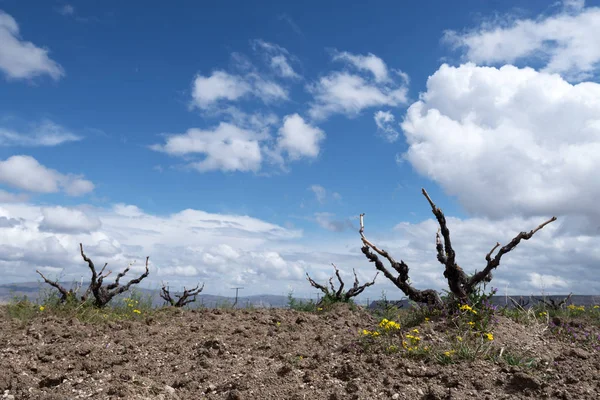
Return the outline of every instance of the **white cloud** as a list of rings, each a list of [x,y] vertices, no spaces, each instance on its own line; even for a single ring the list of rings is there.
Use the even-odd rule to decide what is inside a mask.
[[[61,15],[67,16],[74,15],[75,11],[75,9],[72,5],[68,4],[65,4],[65,5],[59,8],[58,11]]]
[[[211,76],[207,77],[200,75],[196,76],[193,83],[193,87],[192,96],[196,105],[200,108],[207,108],[221,100],[225,100],[234,101],[247,94],[251,91],[251,87],[242,77],[235,75],[231,75],[223,71],[214,71]]]
[[[39,48],[32,43],[22,40],[19,34],[19,26],[13,17],[6,13],[0,10],[0,68],[6,75],[10,79],[26,79],[47,74],[56,81],[65,74],[62,67],[56,62],[49,58],[47,49]]]
[[[399,134],[394,126],[395,118],[390,111],[383,111],[379,110],[374,115],[374,119],[378,129],[380,131],[384,134],[385,139],[390,142],[395,142],[398,138]]]
[[[478,63],[488,63],[493,65],[501,63],[514,63],[519,60],[540,59],[545,65],[542,71],[562,74],[574,80],[583,80],[596,70],[600,61],[600,47],[593,38],[600,37],[600,8],[596,7],[583,8],[583,2],[575,1],[564,2],[564,10],[557,14],[535,19],[515,19],[511,22],[488,22],[473,30],[463,33],[448,30],[445,34],[445,39],[457,48],[466,48],[466,59]]]
[[[323,186],[319,185],[311,185],[309,188],[315,195],[318,202],[322,204],[324,204],[326,200],[326,190]]]
[[[214,170],[231,171],[258,171],[261,165],[262,157],[259,140],[264,139],[264,135],[240,128],[228,123],[221,123],[212,130],[189,129],[185,134],[168,136],[165,145],[152,145],[152,149],[165,152],[172,155],[180,156],[194,154],[200,154],[205,156],[203,160],[191,163],[191,166],[202,172]]]
[[[33,128],[31,132],[25,133],[21,133],[13,130],[0,127],[0,146],[55,146],[66,142],[82,140],[82,138],[70,132],[63,127],[48,120],[45,120]]]
[[[347,277],[355,267],[362,282],[373,278],[375,270],[360,252],[360,239],[357,233],[348,237],[320,230],[305,237],[301,231],[289,229],[248,216],[209,213],[190,209],[169,215],[159,216],[138,211],[135,218],[117,213],[117,207],[105,209],[86,207],[71,209],[82,211],[87,218],[101,220],[100,228],[86,232],[53,233],[39,229],[45,207],[14,203],[0,205],[0,217],[20,223],[0,229],[0,267],[6,280],[30,281],[35,278],[35,268],[60,268],[65,281],[89,277],[89,272],[79,253],[78,243],[83,243],[87,254],[99,265],[108,262],[111,269],[121,269],[133,260],[137,260],[136,267],[128,276],[141,272],[145,256],[150,256],[150,277],[143,282],[143,287],[155,287],[161,281],[167,281],[174,287],[206,282],[205,293],[216,294],[223,287],[243,281],[246,294],[270,293],[282,294],[279,288],[291,286],[297,295],[306,295],[311,290],[303,275],[305,271],[321,280],[332,275],[330,262],[335,262]],[[539,294],[541,280],[547,292],[599,293],[600,287],[594,270],[600,261],[600,250],[593,245],[600,237],[560,231],[567,217],[549,225],[504,257],[500,266],[495,272],[492,286],[503,288],[508,285],[510,294]],[[398,259],[408,262],[411,280],[417,288],[447,289],[442,267],[435,257],[435,234],[438,222],[431,218],[419,223],[399,223],[393,231],[376,231],[368,227],[377,221],[366,220],[366,236]],[[447,216],[448,223],[459,264],[470,274],[485,264],[484,256],[498,240],[504,245],[520,231],[532,229],[541,222],[540,218],[511,218],[500,221],[477,218],[463,220]],[[375,286],[366,291],[363,297],[378,298],[385,289],[389,298],[401,298],[401,293],[386,279],[380,278]],[[336,219],[334,215],[321,213],[314,216],[314,220],[327,230],[335,231],[344,230],[344,221]],[[119,209],[140,210],[134,205],[121,205]],[[423,198],[423,209],[429,206]]]
[[[286,55],[278,55],[272,57],[270,62],[271,68],[277,72],[281,77],[288,78],[298,78],[299,76],[294,70],[288,62]]]
[[[365,56],[363,55],[357,55],[346,52],[336,52],[333,58],[335,60],[340,60],[351,64],[359,70],[365,70],[371,72],[377,82],[384,82],[389,80],[388,71],[387,67],[384,61],[380,58],[371,53]]]
[[[544,216],[559,215],[583,215],[600,226],[600,212],[597,206],[597,199],[600,195],[600,182],[596,176],[600,166],[600,84],[589,82],[572,85],[555,75],[540,73],[528,68],[520,69],[513,66],[505,66],[499,69],[466,64],[459,67],[442,66],[427,82],[427,91],[421,95],[421,100],[410,106],[402,126],[409,147],[404,156],[418,172],[440,184],[448,194],[457,196],[461,204],[470,212],[497,218],[515,214]]]
[[[206,77],[198,74],[193,81],[192,90],[193,105],[201,109],[209,109],[219,103],[226,101],[236,101],[248,96],[252,95],[260,98],[263,102],[268,103],[278,100],[287,100],[288,96],[287,91],[275,82],[268,80],[253,72],[247,74],[243,76],[237,75],[233,75],[223,71],[214,71],[210,76]]]
[[[3,272],[14,271],[20,280],[29,281],[35,278],[35,268],[64,268],[63,280],[71,280],[90,275],[79,253],[78,244],[83,243],[84,249],[98,266],[108,261],[110,268],[120,268],[137,259],[137,271],[141,271],[146,254],[150,256],[151,276],[143,284],[152,284],[167,279],[175,286],[189,284],[186,278],[192,277],[207,281],[207,292],[214,293],[225,284],[241,281],[246,282],[255,293],[268,292],[270,287],[280,284],[280,280],[303,281],[303,265],[285,250],[286,243],[301,237],[302,231],[288,229],[248,216],[209,213],[190,209],[166,216],[156,216],[140,212],[133,218],[114,212],[126,209],[140,210],[136,206],[122,204],[117,209],[46,207],[21,204],[1,204],[0,209],[0,220],[21,222],[0,229],[0,268]]]
[[[272,43],[266,42],[262,40],[252,40],[251,45],[255,51],[261,51],[266,58],[271,69],[279,76],[285,78],[298,78],[300,77],[293,69],[289,62],[290,55],[287,49]]]
[[[101,221],[97,218],[88,216],[82,211],[77,209],[67,208],[59,206],[53,207],[45,207],[40,210],[43,216],[43,218],[38,226],[41,231],[57,233],[69,233],[73,234],[80,233],[89,233],[98,230],[101,226]]]
[[[547,293],[567,293],[592,294],[600,292],[600,284],[594,274],[595,267],[600,261],[600,251],[589,244],[597,241],[599,236],[591,236],[579,234],[569,235],[559,234],[560,226],[569,217],[564,217],[538,231],[529,241],[522,241],[515,249],[503,256],[500,266],[494,271],[491,286],[504,289],[507,285],[511,294],[527,294],[540,295],[540,289],[545,288]],[[472,218],[464,220],[447,216],[448,227],[450,231],[453,245],[457,255],[457,262],[468,274],[485,268],[485,256],[498,241],[504,246],[521,231],[529,231],[541,223],[544,218],[506,218],[502,220],[491,220],[484,218]],[[416,287],[423,288],[432,286],[427,277],[432,276],[440,287],[447,285],[443,276],[443,267],[437,260],[435,254],[435,233],[439,226],[433,218],[416,224],[400,223],[394,229],[399,236],[379,235],[382,239],[376,238],[369,233],[367,220],[366,223],[366,235],[373,243],[386,250],[396,259],[403,259],[410,268],[409,274],[413,282],[419,281]],[[423,198],[423,207],[428,208],[427,202]]]
[[[28,198],[28,196],[24,194],[13,193],[0,189],[0,203],[5,203],[22,202],[26,201]]]
[[[317,200],[320,204],[325,204],[327,201],[329,196],[331,196],[331,198],[337,201],[341,201],[341,196],[338,192],[333,192],[329,195],[328,192],[324,187],[320,185],[314,184],[309,187],[308,190],[311,190],[314,194]]]
[[[320,129],[307,124],[302,117],[297,114],[293,114],[284,117],[282,126],[279,130],[279,137],[277,142],[277,146],[280,151],[285,151],[291,160],[296,160],[303,157],[312,158],[316,158],[320,152],[320,143],[325,137],[325,133]]]
[[[54,193],[62,190],[67,194],[71,196],[79,196],[92,191],[94,187],[93,183],[76,175],[65,175],[41,165],[34,157],[23,155],[15,155],[4,161],[0,161],[0,182],[16,188],[31,192],[40,193]]]
[[[351,221],[348,219],[335,219],[335,214],[327,212],[318,212],[314,214],[314,219],[317,224],[324,229],[334,232],[342,232],[354,228]]]
[[[320,78],[317,82],[307,86],[307,90],[315,97],[309,109],[309,115],[317,120],[326,118],[333,114],[340,113],[350,117],[357,117],[363,109],[380,106],[398,106],[407,103],[407,88],[401,84],[389,83],[380,83],[358,75],[336,71]]]

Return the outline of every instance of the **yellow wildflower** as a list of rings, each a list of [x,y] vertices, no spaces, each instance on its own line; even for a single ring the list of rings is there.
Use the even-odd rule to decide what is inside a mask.
[[[475,323],[471,321],[469,321],[468,324],[469,325],[472,327],[476,324]]]
[[[600,306],[598,305],[594,305],[593,308],[596,309],[600,308]]]
[[[455,350],[452,350],[444,352],[444,354],[446,357],[450,357],[451,355],[455,353]]]
[[[139,314],[141,314],[141,311],[137,309],[134,309],[133,312]]]
[[[491,333],[484,333],[484,335],[489,341],[493,341],[494,339],[493,334]]]
[[[44,306],[40,306],[39,309],[40,311],[44,311],[45,307]]]
[[[464,339],[460,336],[458,336],[456,337],[459,342],[462,342],[463,340]]]

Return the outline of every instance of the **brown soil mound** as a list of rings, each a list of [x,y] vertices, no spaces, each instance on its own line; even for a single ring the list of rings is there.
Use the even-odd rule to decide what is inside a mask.
[[[75,319],[42,316],[26,323],[8,318],[4,306],[0,311],[0,398],[15,399],[275,399],[600,399],[600,360],[597,354],[559,342],[542,329],[527,328],[502,317],[494,333],[494,342],[498,346],[527,352],[539,362],[535,368],[512,367],[490,361],[461,362],[444,366],[425,360],[406,359],[400,354],[376,354],[364,352],[358,342],[360,329],[373,329],[378,323],[368,313],[340,306],[329,312],[316,314],[279,309],[183,311],[164,309],[147,318],[131,321],[84,324]],[[421,328],[425,340],[436,341],[436,324]]]

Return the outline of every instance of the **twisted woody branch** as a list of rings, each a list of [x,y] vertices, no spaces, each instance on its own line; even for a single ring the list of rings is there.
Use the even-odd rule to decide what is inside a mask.
[[[340,284],[339,288],[336,291],[333,281],[333,277],[330,277],[329,284],[331,291],[329,289],[326,285],[322,285],[316,282],[306,272],[307,279],[312,286],[320,290],[324,293],[324,298],[318,303],[321,304],[326,297],[336,302],[348,302],[353,297],[355,297],[362,293],[366,288],[374,284],[379,272],[377,272],[373,280],[362,285],[359,285],[359,281],[354,269],[353,268],[354,280],[354,284],[352,288],[346,292],[343,291],[345,285],[335,264],[331,263],[335,270],[335,274]]]
[[[438,221],[440,228],[436,234],[436,249],[438,261],[445,267],[444,274],[451,292],[458,299],[464,301],[468,298],[469,294],[473,293],[480,283],[492,281],[492,271],[499,266],[502,256],[512,250],[523,240],[528,240],[538,231],[548,224],[556,220],[556,216],[551,218],[529,232],[521,232],[506,245],[501,248],[492,259],[492,255],[501,243],[497,243],[485,257],[487,263],[485,269],[469,276],[463,270],[456,262],[456,255],[451,243],[450,234],[445,217],[441,209],[436,206],[426,191],[422,188],[422,193],[430,204],[433,213]],[[363,245],[361,249],[370,262],[375,263],[376,269],[380,271],[413,301],[438,306],[442,305],[441,299],[437,292],[431,289],[419,290],[411,286],[408,274],[409,268],[404,261],[397,262],[387,251],[378,248],[367,239],[364,234],[364,214],[360,214],[360,232]],[[398,275],[394,276],[382,263],[377,254],[387,259]]]
[[[204,287],[204,282],[201,288],[198,284],[195,288],[187,290],[184,286],[184,290],[182,294],[177,294],[173,295],[177,298],[177,300],[173,299],[169,290],[169,287],[163,284],[160,293],[160,297],[164,299],[166,303],[174,307],[183,307],[188,304],[196,301],[197,295],[202,291]]]

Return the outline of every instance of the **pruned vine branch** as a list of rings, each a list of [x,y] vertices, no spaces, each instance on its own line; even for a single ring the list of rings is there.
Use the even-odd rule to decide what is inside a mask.
[[[174,307],[183,307],[188,304],[196,301],[197,296],[204,288],[204,282],[201,288],[198,284],[195,288],[191,289],[186,289],[184,286],[184,290],[182,294],[175,294],[176,300],[172,297],[168,286],[163,283],[161,288],[160,297],[164,299],[166,303]]]
[[[549,298],[549,302],[543,299],[538,299],[538,302],[544,303],[545,305],[549,307],[553,310],[557,310],[561,309],[563,305],[567,303],[571,298],[572,297],[572,293],[571,292],[568,296],[558,302],[557,302],[553,299]]]
[[[85,255],[82,244],[80,242],[80,250],[82,257],[90,269],[92,276],[91,282],[82,300],[86,300],[89,293],[91,293],[94,297],[94,305],[97,307],[104,307],[114,297],[128,290],[133,284],[138,284],[149,275],[149,271],[148,267],[149,257],[146,257],[145,268],[145,272],[137,278],[130,280],[126,285],[121,285],[119,281],[126,275],[132,265],[130,263],[127,268],[118,274],[114,282],[102,287],[104,278],[110,275],[112,271],[104,274],[104,270],[108,264],[106,262],[98,274],[92,260]]]
[[[333,277],[330,277],[329,284],[331,291],[326,285],[322,285],[313,280],[306,272],[307,279],[312,286],[320,290],[324,293],[324,296],[320,303],[322,303],[326,297],[336,302],[348,302],[353,297],[355,297],[362,293],[366,288],[373,285],[378,275],[378,272],[370,283],[368,282],[362,285],[359,285],[359,281],[355,271],[353,268],[354,280],[354,285],[346,292],[343,291],[345,284],[340,276],[340,272],[336,265],[331,263],[335,270],[335,274],[340,285],[336,291],[333,281]]]
[[[451,293],[458,299],[465,301],[470,294],[482,283],[492,281],[492,271],[499,266],[502,256],[512,250],[523,240],[528,240],[538,231],[548,224],[556,220],[556,216],[551,218],[529,232],[521,232],[506,245],[500,248],[494,257],[492,256],[501,243],[497,243],[485,257],[487,263],[484,269],[469,276],[463,270],[456,262],[456,255],[453,248],[445,216],[440,208],[436,206],[424,188],[422,193],[430,204],[432,211],[438,222],[440,228],[436,234],[436,241],[435,245],[438,261],[445,267],[444,276],[447,280]],[[410,285],[408,273],[409,268],[401,259],[399,263],[391,257],[387,251],[378,248],[364,236],[364,214],[360,214],[360,233],[363,244],[362,251],[369,260],[375,264],[376,268],[380,271],[412,300],[433,305],[441,305],[441,300],[437,292],[431,289],[419,290]],[[394,276],[382,263],[377,254],[387,259],[398,275]]]
[[[72,289],[68,290],[61,285],[58,281],[59,280],[53,281],[47,279],[39,270],[35,270],[42,278],[45,282],[46,283],[53,287],[57,289],[61,295],[60,300],[61,304],[62,303],[66,302],[69,298],[75,298],[76,296],[76,292]]]

